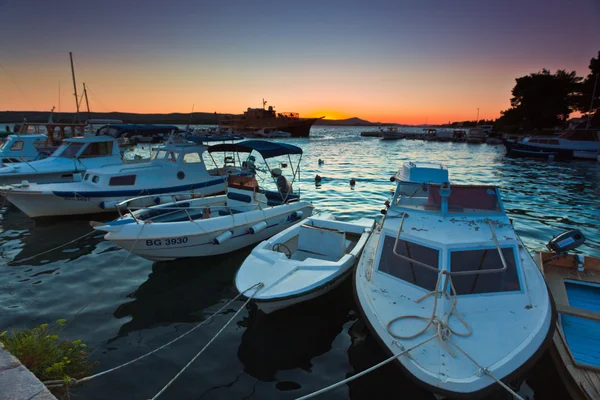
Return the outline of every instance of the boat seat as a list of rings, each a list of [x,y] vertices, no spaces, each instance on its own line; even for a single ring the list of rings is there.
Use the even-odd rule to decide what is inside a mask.
[[[301,225],[298,237],[297,251],[292,255],[291,259],[302,261],[308,258],[313,258],[335,262],[342,258],[346,251],[348,245],[345,236],[345,232],[333,229],[315,227],[307,225]]]

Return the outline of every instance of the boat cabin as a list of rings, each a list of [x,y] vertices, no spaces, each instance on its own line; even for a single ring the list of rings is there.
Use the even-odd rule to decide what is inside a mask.
[[[112,155],[120,157],[119,147],[115,139],[109,136],[84,136],[86,137],[65,139],[62,145],[52,153],[51,157],[78,158],[106,157]]]
[[[569,129],[561,134],[558,139],[564,139],[572,141],[579,141],[600,142],[600,130],[592,129]],[[533,139],[529,139],[530,143]]]
[[[47,138],[44,134],[28,134],[26,135],[9,135],[0,147],[0,156],[2,163],[10,163],[36,160],[48,155],[48,153],[44,153],[40,154],[39,148],[45,145]]]

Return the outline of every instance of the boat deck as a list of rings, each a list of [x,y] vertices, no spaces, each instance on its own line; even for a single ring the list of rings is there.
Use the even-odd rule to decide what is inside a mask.
[[[584,257],[584,271],[578,271],[576,258],[572,255],[554,258],[552,253],[541,252],[540,257],[542,268],[546,281],[554,299],[559,316],[557,329],[553,339],[554,344],[551,355],[559,369],[572,399],[600,399],[600,258]]]

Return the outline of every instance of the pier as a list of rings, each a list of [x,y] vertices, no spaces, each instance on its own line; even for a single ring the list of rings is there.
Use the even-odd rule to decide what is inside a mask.
[[[4,349],[4,345],[0,342],[0,400],[56,400],[56,398],[37,377],[24,366],[21,363],[17,358]]]

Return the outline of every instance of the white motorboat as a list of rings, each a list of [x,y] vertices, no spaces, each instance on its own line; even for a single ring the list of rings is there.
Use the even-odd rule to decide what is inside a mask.
[[[343,222],[335,220],[332,214],[321,214],[307,219],[291,227],[256,246],[237,272],[235,282],[238,291],[243,292],[250,287],[262,282],[264,286],[254,294],[253,300],[263,312],[269,313],[321,296],[338,286],[343,280],[349,276],[365,245],[375,223],[373,219],[362,218],[354,222]]]
[[[77,138],[65,139],[62,145],[47,158],[28,162],[17,162],[8,164],[0,169],[0,184],[20,183],[24,181],[39,183],[56,182],[70,182],[74,180],[74,175],[83,173],[88,169],[98,168],[110,165],[119,165],[123,163],[120,154],[119,147],[115,139],[109,136],[97,136],[87,135]]]
[[[486,141],[488,137],[488,130],[482,127],[474,127],[476,128],[471,128],[467,131],[465,139],[467,143],[476,144],[480,144],[486,142]]]
[[[418,383],[437,394],[450,397],[480,397],[500,387],[497,381],[509,382],[517,378],[531,366],[549,345],[553,334],[555,315],[543,277],[532,258],[515,232],[505,211],[497,188],[492,186],[454,185],[449,184],[447,168],[438,164],[426,163],[405,163],[395,178],[397,188],[384,218],[371,235],[355,271],[354,288],[360,312],[374,335],[389,354],[398,356],[395,362]]]
[[[133,197],[147,195],[160,195],[186,192],[193,196],[206,196],[226,191],[226,175],[235,170],[213,169],[208,171],[201,156],[208,148],[202,145],[189,143],[169,143],[159,147],[148,162],[142,162],[130,165],[112,165],[88,170],[79,181],[56,183],[25,183],[0,186],[0,193],[30,217],[77,215],[114,211],[116,204]],[[139,205],[148,205],[152,203],[143,203]]]
[[[509,139],[504,140],[507,155],[511,156],[562,159],[596,159],[597,154],[600,150],[600,130],[586,128],[584,129],[569,129],[558,136],[538,137],[534,136],[530,137],[526,137],[521,140]]]
[[[103,224],[93,223],[94,229],[106,232],[105,238],[139,256],[152,260],[172,260],[177,258],[210,256],[228,253],[264,240],[311,215],[314,207],[308,202],[299,200],[299,195],[294,193],[270,192],[260,188],[254,176],[232,176],[228,178],[227,195],[174,202],[137,210],[132,210],[117,220]],[[255,140],[249,140],[234,144],[224,144],[212,146],[208,150],[212,153],[233,151],[250,153],[255,150],[265,159],[283,155],[302,154],[302,150],[295,146]],[[299,174],[299,160],[294,172],[294,177]],[[127,206],[119,203],[118,207]]]
[[[274,130],[266,128],[264,128],[254,133],[255,136],[265,138],[288,138],[292,136],[291,133],[278,130]]]

